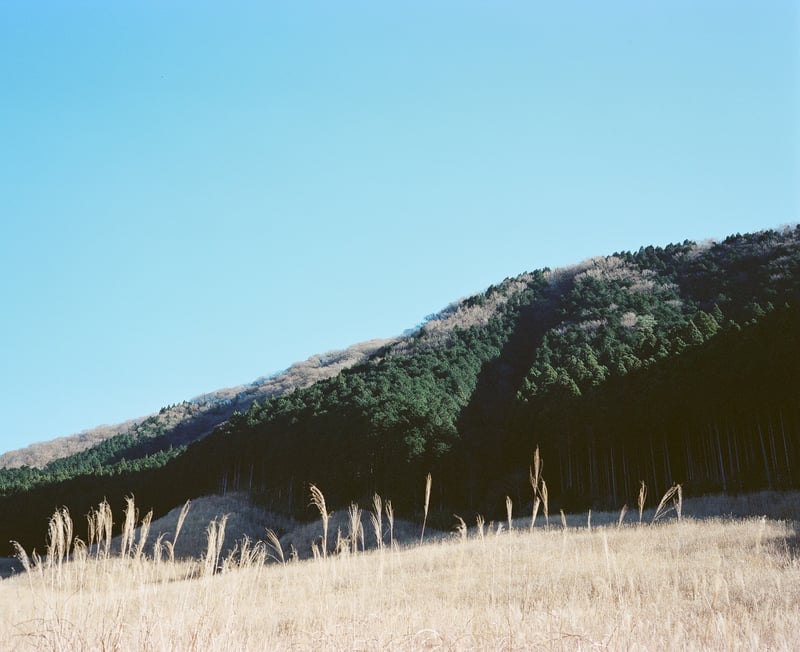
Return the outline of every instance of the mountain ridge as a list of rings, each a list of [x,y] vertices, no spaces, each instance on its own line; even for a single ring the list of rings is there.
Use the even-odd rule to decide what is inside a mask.
[[[247,410],[254,400],[261,400],[307,386],[320,379],[329,377],[348,367],[361,361],[379,349],[395,342],[396,338],[366,340],[343,349],[313,355],[303,361],[293,363],[286,370],[258,378],[250,383],[214,390],[176,404],[162,407],[160,411],[126,420],[116,425],[104,424],[73,434],[33,443],[27,446],[0,454],[0,469],[25,466],[40,468],[51,462],[83,451],[98,445],[112,437],[123,434],[136,434],[137,428],[152,424],[164,430],[173,430],[190,417],[193,408],[202,412],[213,411],[217,418],[211,418],[187,437],[191,440],[198,440],[223,423],[236,411]]]
[[[391,348],[395,354],[407,349],[407,342],[421,332],[431,335],[439,332],[443,340],[454,326],[462,328],[485,323],[488,312],[485,303],[478,308],[471,300],[494,289],[494,284],[482,292],[452,302],[439,312],[429,315],[423,323],[404,332],[402,336],[369,340],[357,343],[343,349],[313,355],[303,361],[295,362],[285,370],[257,378],[249,383],[213,390],[176,404],[162,407],[160,411],[142,416],[129,418],[119,424],[103,424],[75,433],[35,442],[0,454],[0,469],[27,466],[39,468],[54,460],[88,449],[116,435],[129,433],[148,421],[167,414],[179,406],[200,406],[230,402],[236,403],[233,411],[246,411],[254,400],[262,400],[298,388],[306,387],[320,379],[326,378],[362,361],[379,350]],[[617,253],[606,256],[593,256],[577,263],[550,270],[545,268],[546,275],[553,285],[558,286],[604,261],[616,258]],[[528,271],[502,281],[519,290],[532,275]],[[711,248],[721,241],[709,239],[698,244],[693,242],[695,252]],[[225,422],[227,418],[219,420],[212,420],[207,429],[191,439],[198,439]],[[489,308],[496,308],[498,303],[507,299],[506,295],[496,292]],[[787,224],[782,230],[789,231],[794,227]],[[313,370],[327,370],[313,375]]]
[[[453,303],[404,336],[370,346],[344,368],[304,387],[255,400],[244,410],[234,411],[208,434],[190,442],[156,432],[140,437],[117,436],[98,446],[37,470],[22,468],[0,470],[0,524],[7,515],[33,542],[42,528],[35,524],[59,502],[83,513],[105,496],[119,503],[130,493],[159,516],[191,497],[240,490],[271,511],[302,520],[308,516],[307,483],[323,487],[332,505],[367,499],[375,492],[391,498],[399,514],[412,517],[419,508],[421,480],[429,472],[435,479],[431,516],[476,512],[497,518],[508,496],[519,506],[531,502],[528,472],[532,451],[539,445],[550,465],[546,471],[552,509],[612,508],[634,500],[641,479],[657,494],[678,481],[691,493],[793,488],[800,482],[800,320],[800,226],[727,237],[700,245],[691,241],[592,258],[567,268],[528,271]]]

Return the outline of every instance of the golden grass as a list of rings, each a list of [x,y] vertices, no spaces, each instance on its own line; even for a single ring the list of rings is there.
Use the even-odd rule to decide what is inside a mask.
[[[423,543],[425,528],[427,520],[428,513],[430,500],[430,496],[432,484],[432,477],[429,472],[426,477],[425,493],[424,506],[424,514],[421,533],[420,538],[420,544]]]
[[[328,526],[330,513],[328,513],[324,496],[320,489],[313,485],[310,485],[311,499],[311,504],[318,509],[322,522],[323,531],[321,544],[322,550],[322,556],[326,558],[328,549],[327,543],[328,537]],[[315,550],[315,557],[316,555],[316,547]]]
[[[624,523],[616,514],[595,514],[592,530],[586,529],[587,516],[563,518],[567,528],[506,529],[470,529],[458,518],[458,534],[405,548],[383,547],[362,553],[352,541],[335,554],[300,563],[273,551],[284,563],[269,563],[266,546],[248,543],[221,559],[219,520],[210,539],[205,561],[172,561],[141,554],[107,556],[78,545],[67,562],[61,520],[53,527],[52,553],[29,571],[0,583],[0,629],[7,649],[231,650],[294,649],[405,650],[409,649],[576,650],[594,649],[655,650],[800,650],[800,562],[796,524],[763,518],[694,520],[685,504],[682,521],[661,519],[647,528]],[[360,520],[352,519],[350,535],[358,542]]]
[[[164,556],[173,559],[197,559],[203,557],[207,551],[208,533],[208,525],[213,519],[218,521],[227,514],[224,544],[222,551],[223,556],[230,552],[237,544],[247,538],[251,540],[265,539],[265,529],[270,528],[280,536],[297,526],[291,519],[269,512],[250,503],[246,494],[229,492],[223,496],[206,496],[195,499],[184,505],[177,507],[161,518],[151,521],[150,530],[152,539],[160,536]],[[117,551],[122,543],[118,536],[110,544],[112,550]]]

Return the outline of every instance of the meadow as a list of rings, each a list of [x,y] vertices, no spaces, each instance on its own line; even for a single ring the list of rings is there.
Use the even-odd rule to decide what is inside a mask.
[[[396,521],[383,501],[362,512],[356,505],[332,515],[318,492],[330,531],[324,548],[322,519],[308,526],[310,558],[294,544],[300,539],[265,531],[262,542],[243,537],[226,549],[228,519],[220,515],[205,528],[206,550],[192,559],[174,555],[193,509],[205,516],[202,499],[180,512],[170,531],[149,539],[150,517],[139,518],[131,501],[121,536],[111,538],[111,514],[102,507],[91,515],[87,536],[75,542],[75,526],[67,513],[58,511],[50,524],[50,546],[41,558],[20,554],[28,569],[0,582],[0,628],[3,648],[14,650],[646,650],[800,650],[800,557],[796,516],[800,493],[764,493],[752,496],[661,501],[660,509],[549,517],[549,525],[541,512],[531,528],[531,514],[498,522],[469,524],[454,516],[455,530],[449,533],[428,530],[420,544],[421,525]]]

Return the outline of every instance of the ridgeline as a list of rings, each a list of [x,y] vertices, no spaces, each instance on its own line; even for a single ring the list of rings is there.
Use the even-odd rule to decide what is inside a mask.
[[[679,481],[687,494],[800,487],[800,227],[741,235],[703,246],[689,242],[596,258],[567,269],[535,271],[508,279],[449,307],[406,336],[369,347],[330,374],[246,401],[216,407],[219,418],[192,432],[180,417],[161,427],[158,419],[38,468],[24,466],[0,470],[0,541],[19,540],[27,549],[42,545],[47,521],[55,506],[66,505],[76,519],[106,497],[117,512],[128,493],[143,510],[154,508],[157,517],[191,497],[230,490],[248,491],[255,502],[297,518],[308,516],[308,483],[322,487],[331,506],[369,498],[375,491],[392,500],[398,512],[412,516],[421,507],[424,475],[433,473],[432,517],[449,521],[453,512],[500,515],[507,494],[520,506],[531,500],[528,472],[534,447],[541,447],[552,509],[578,510],[634,504],[641,479],[657,494]]]

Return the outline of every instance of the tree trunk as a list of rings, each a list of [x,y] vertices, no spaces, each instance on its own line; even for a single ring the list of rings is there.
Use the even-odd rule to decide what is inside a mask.
[[[779,416],[781,428],[781,432],[785,456],[786,465],[789,485],[792,486],[793,484],[791,472],[791,466],[788,449],[782,410],[779,410]]]
[[[611,447],[609,453],[611,469],[611,484],[613,501],[616,506],[618,503],[617,487],[617,483],[615,467],[614,462],[613,447]]]
[[[727,494],[727,484],[722,453],[719,431],[717,423],[715,421],[714,425],[714,429],[716,436],[716,446],[718,455],[719,467],[721,476],[722,488],[724,494]]]
[[[769,489],[773,489],[772,479],[770,471],[765,443],[761,426],[760,419],[757,417],[756,421],[757,425],[757,429],[759,437],[763,459],[767,482]]]
[[[653,478],[653,490],[657,496],[658,492],[657,473],[654,453],[654,449],[653,440],[651,436],[650,441],[650,452],[652,468]]]

